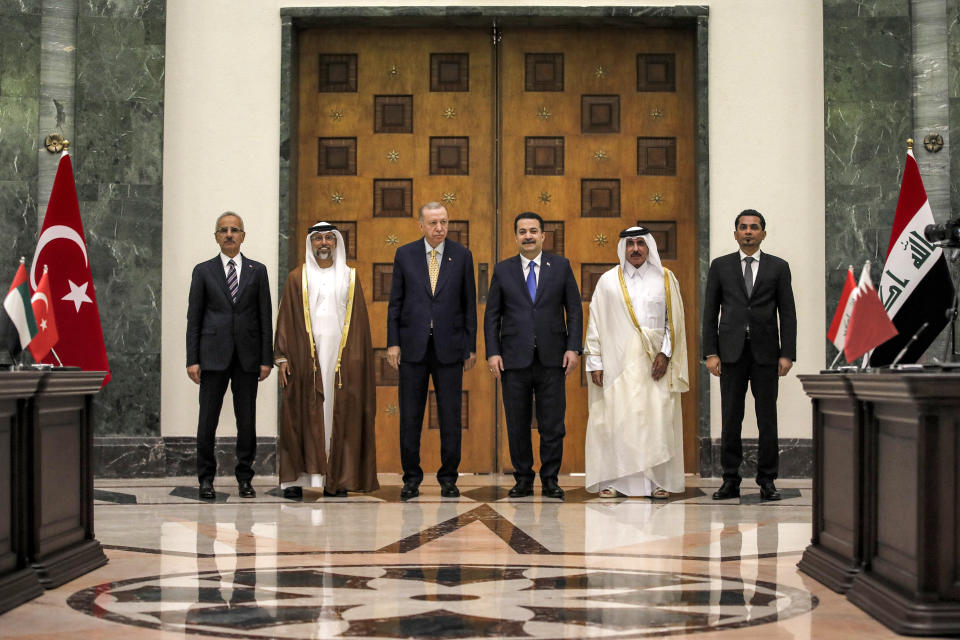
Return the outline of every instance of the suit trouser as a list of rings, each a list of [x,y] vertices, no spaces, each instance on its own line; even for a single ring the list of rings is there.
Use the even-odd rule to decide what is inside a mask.
[[[420,441],[426,405],[429,379],[433,378],[441,440],[441,466],[437,473],[437,481],[455,483],[458,477],[458,468],[461,456],[461,424],[463,361],[447,364],[441,363],[437,358],[432,335],[428,341],[426,352],[423,360],[419,362],[400,361],[399,370],[399,395],[401,460],[404,483],[421,483],[424,474],[420,464]]]
[[[200,481],[213,480],[216,475],[215,438],[224,396],[229,383],[232,392],[237,431],[235,475],[238,481],[251,480],[254,474],[253,467],[256,448],[256,398],[258,389],[259,371],[249,372],[243,369],[235,352],[228,369],[215,371],[201,369],[200,396],[200,406],[197,436],[197,473]]]
[[[534,396],[536,400],[536,414],[540,439],[540,472],[541,482],[556,482],[561,465],[565,432],[565,375],[563,367],[548,367],[541,364],[535,352],[532,366],[519,369],[507,369],[502,372],[501,381],[510,452],[516,482],[532,483],[534,477],[531,433]]]
[[[745,398],[748,382],[754,397],[759,436],[756,480],[758,484],[776,479],[778,475],[779,454],[777,424],[778,362],[760,364],[755,362],[748,339],[745,343],[740,359],[734,362],[723,362],[720,377],[722,411],[721,460],[724,480],[740,482],[739,468],[743,458],[741,432],[745,406]]]

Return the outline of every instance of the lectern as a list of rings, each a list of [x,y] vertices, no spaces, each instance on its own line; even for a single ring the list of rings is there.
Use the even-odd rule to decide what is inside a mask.
[[[812,541],[798,565],[800,569],[836,591],[898,633],[912,635],[960,635],[960,374],[943,372],[912,373],[885,371],[881,372],[800,376],[801,382],[814,404],[813,430],[815,459]]]
[[[0,613],[42,594],[44,588],[54,588],[106,563],[107,558],[93,534],[93,488],[91,398],[100,388],[105,373],[74,370],[26,371],[0,372]]]

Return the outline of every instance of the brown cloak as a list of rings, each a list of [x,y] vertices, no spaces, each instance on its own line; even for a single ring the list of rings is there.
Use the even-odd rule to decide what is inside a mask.
[[[347,340],[342,353],[339,379],[335,383],[334,412],[329,464],[326,458],[323,385],[319,363],[311,360],[311,337],[307,332],[304,315],[301,266],[289,273],[281,296],[275,342],[275,359],[288,359],[292,372],[287,386],[282,390],[278,448],[280,482],[293,482],[303,473],[324,474],[324,491],[372,491],[378,489],[375,437],[376,393],[372,344],[367,311],[360,282],[355,282],[352,313]]]

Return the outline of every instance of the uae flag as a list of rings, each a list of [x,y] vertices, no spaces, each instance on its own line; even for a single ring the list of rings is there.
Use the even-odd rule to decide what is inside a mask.
[[[912,150],[908,150],[904,172],[892,230],[878,292],[883,305],[898,331],[896,336],[876,348],[871,355],[870,364],[875,367],[889,365],[912,337],[920,331],[915,342],[909,348],[900,362],[916,363],[948,322],[954,290],[946,258],[942,249],[925,240],[924,227],[935,222]],[[930,324],[920,332],[921,327],[926,321]]]
[[[65,151],[60,161],[29,274],[32,287],[37,290],[37,281],[43,273],[44,267],[48,267],[50,297],[59,335],[55,350],[64,366],[79,366],[82,370],[107,372],[103,384],[110,380],[109,367],[76,191],[70,157]],[[56,364],[52,353],[48,353],[42,362]]]
[[[37,333],[37,328],[30,300],[30,296],[24,262],[22,258],[3,304],[4,345],[13,357],[17,356],[31,341]]]

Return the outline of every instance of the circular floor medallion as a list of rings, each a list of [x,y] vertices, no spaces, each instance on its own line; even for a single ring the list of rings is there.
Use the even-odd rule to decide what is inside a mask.
[[[233,638],[467,638],[478,637],[556,639],[589,636],[593,638],[630,638],[714,631],[763,624],[806,613],[817,605],[816,598],[802,589],[732,577],[644,570],[615,570],[564,566],[404,565],[375,564],[343,566],[310,566],[238,569],[230,572],[209,571],[138,578],[97,585],[73,594],[68,601],[71,608],[112,622],[169,631]]]

